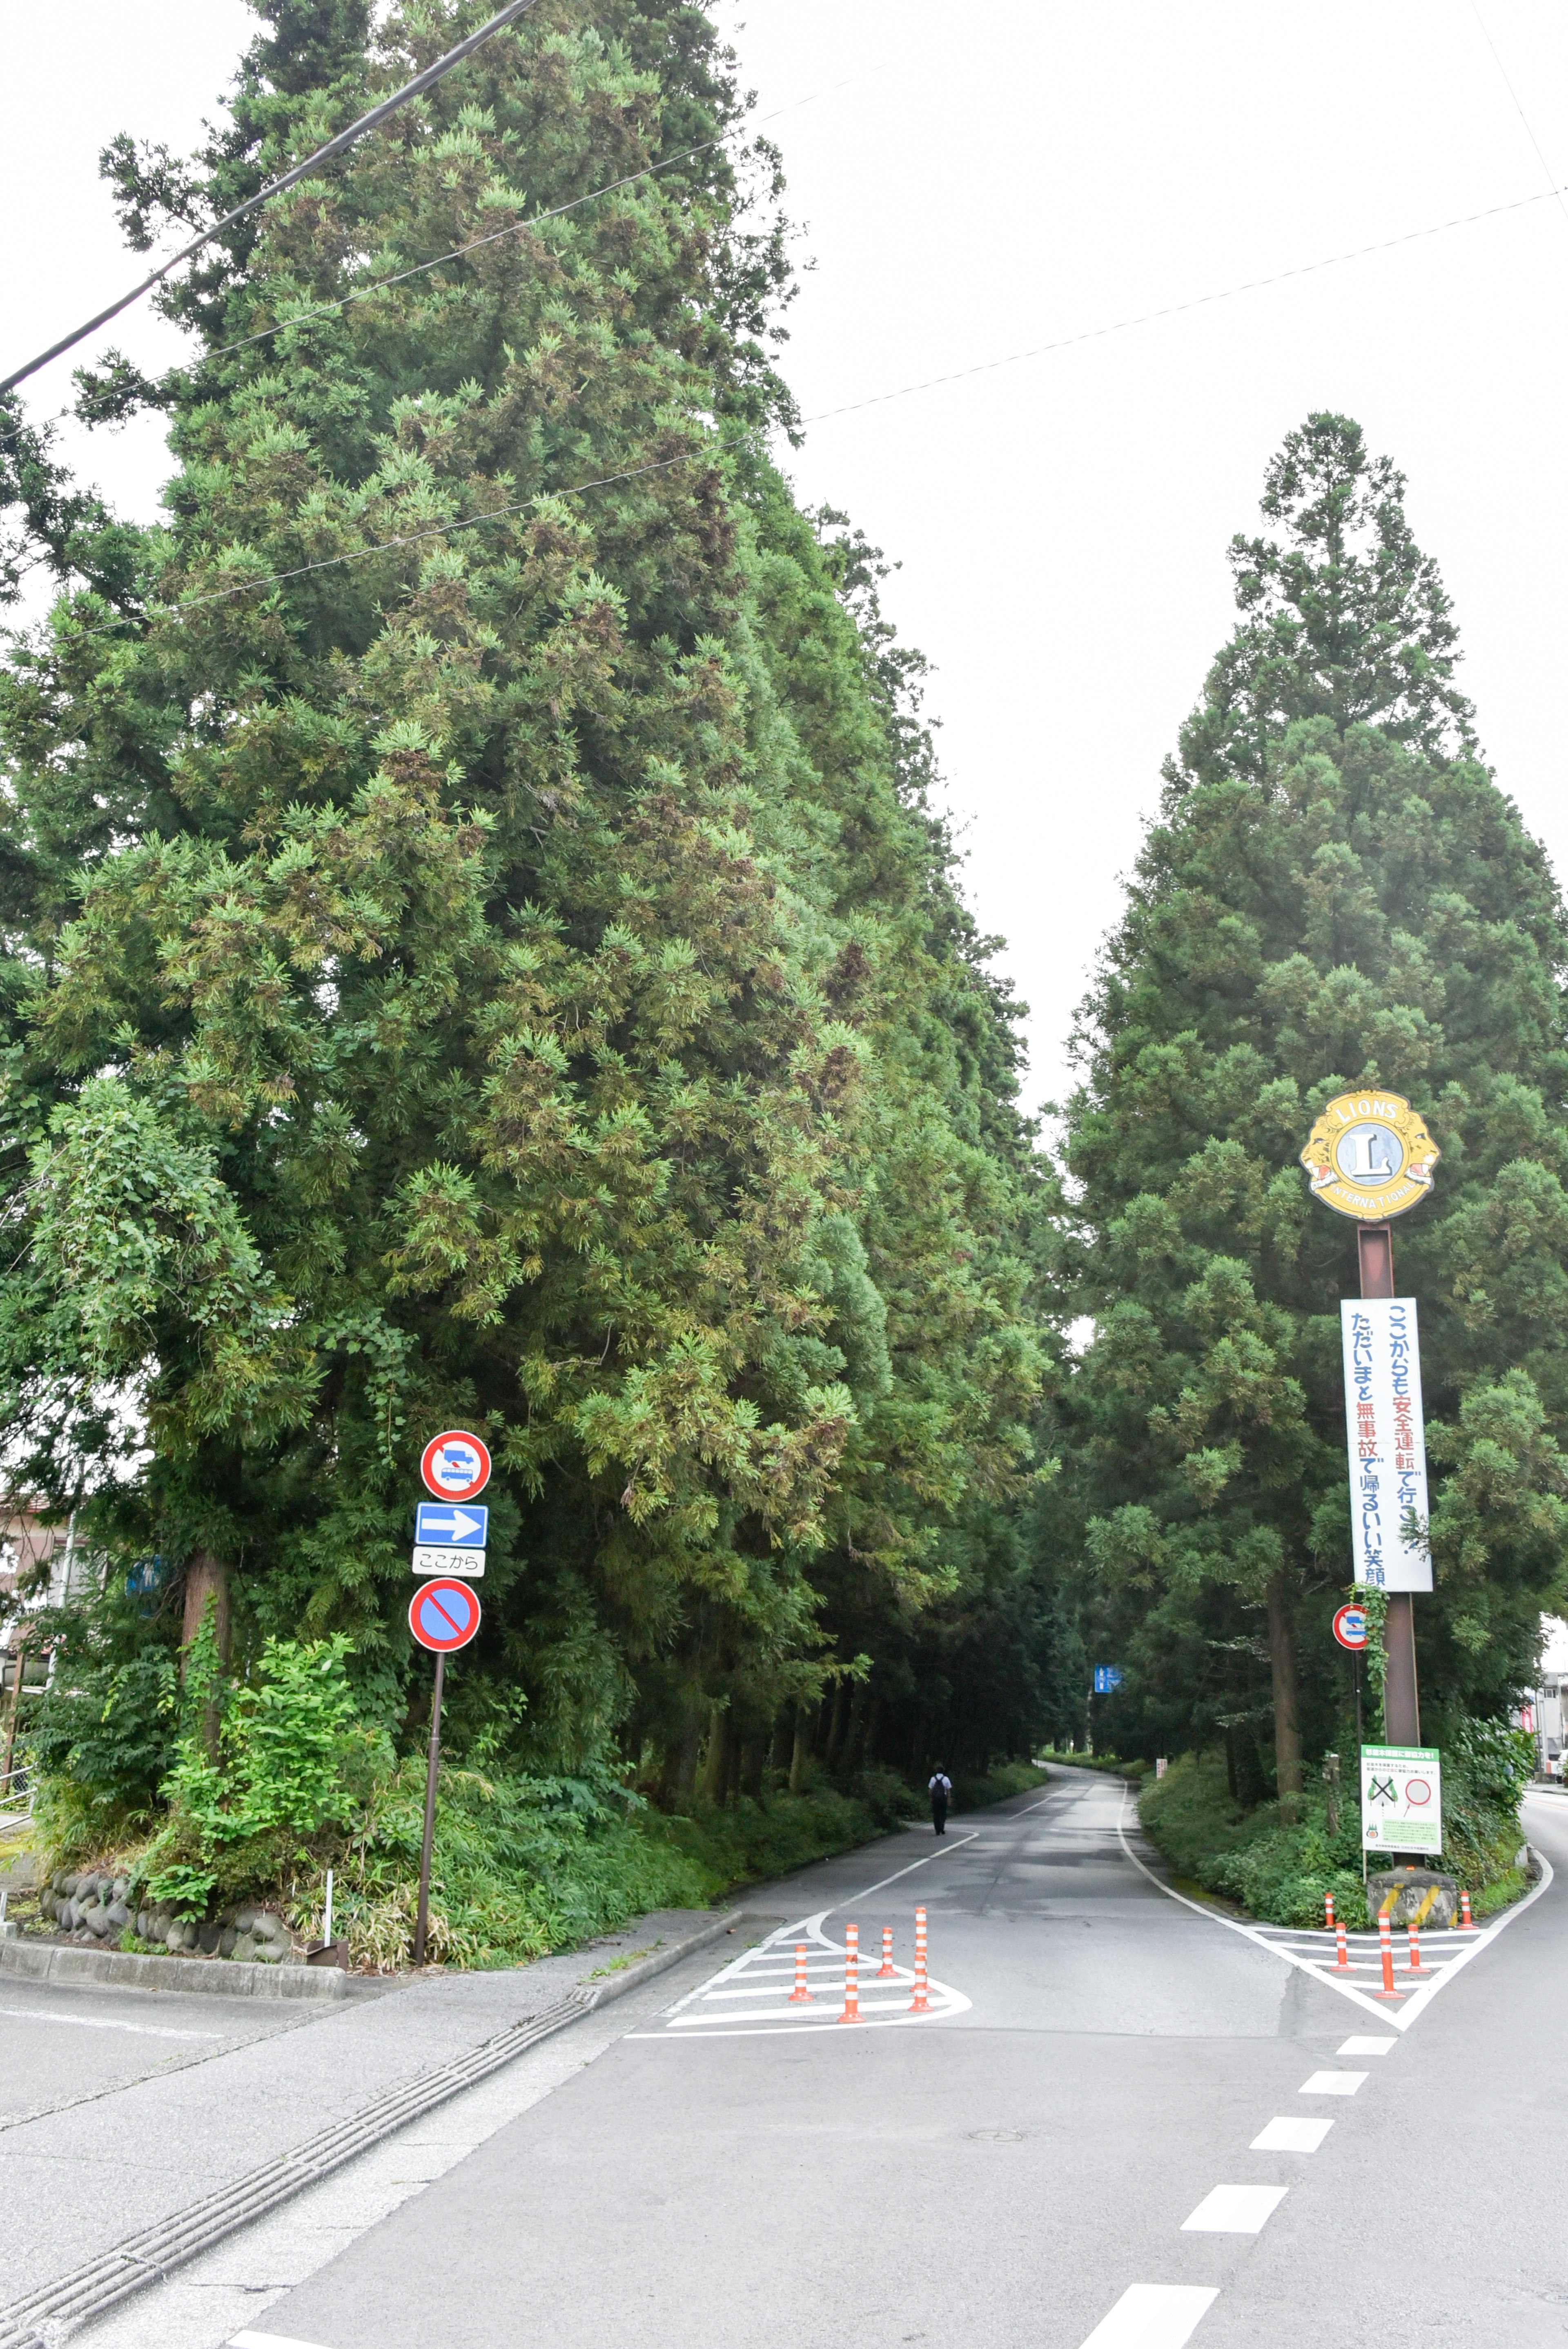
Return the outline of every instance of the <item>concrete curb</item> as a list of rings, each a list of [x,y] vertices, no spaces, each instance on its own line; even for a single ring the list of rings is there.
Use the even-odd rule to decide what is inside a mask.
[[[278,2157],[111,2248],[0,2312],[0,2349],[47,2349],[47,2337],[97,2316],[267,2213],[435,2107],[494,2073],[536,2044],[738,1927],[745,1912],[730,1909],[673,1939],[596,1984],[585,1981],[540,2012],[443,2065],[416,2076],[291,2152]],[[51,1953],[102,1961],[119,1955],[122,1962],[180,1965],[217,1972],[211,1961],[128,1958],[127,1953],[57,1951]],[[284,1969],[227,1965],[222,1971],[277,1974]],[[303,1976],[312,1971],[300,1966],[286,1971]]]
[[[741,1924],[747,1912],[737,1909],[722,1912],[691,1932],[679,1936],[667,1945],[659,1944],[644,1958],[616,1970],[596,1983],[585,1976],[578,1994],[590,2011],[622,1996],[703,1948],[708,1946]]]
[[[397,1988],[397,1978],[352,1977],[336,1967],[178,1957],[9,1940],[0,1943],[0,1975],[12,1974],[38,1982],[273,1999],[335,2000]]]

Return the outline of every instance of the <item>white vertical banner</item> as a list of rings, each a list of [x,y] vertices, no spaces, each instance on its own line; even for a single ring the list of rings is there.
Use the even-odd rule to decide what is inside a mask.
[[[1341,1307],[1355,1581],[1397,1591],[1430,1591],[1433,1586],[1430,1557],[1424,1546],[1406,1540],[1402,1528],[1408,1512],[1425,1525],[1429,1510],[1416,1299],[1341,1299]]]

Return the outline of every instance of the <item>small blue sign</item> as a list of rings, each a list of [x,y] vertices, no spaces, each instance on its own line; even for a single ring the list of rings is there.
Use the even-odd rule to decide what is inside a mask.
[[[486,1545],[489,1506],[442,1502],[428,1502],[418,1505],[415,1541],[421,1545],[483,1548]]]
[[[1094,1667],[1093,1686],[1094,1693],[1108,1693],[1113,1692],[1121,1682],[1123,1676],[1120,1668],[1106,1665]]]

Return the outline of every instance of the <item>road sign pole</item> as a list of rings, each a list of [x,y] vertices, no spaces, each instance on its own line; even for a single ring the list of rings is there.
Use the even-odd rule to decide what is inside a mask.
[[[416,1969],[424,1963],[428,1929],[428,1898],[439,1753],[439,1737],[444,1681],[445,1653],[438,1651],[436,1657],[418,1907],[412,1961]]]
[[[1410,1591],[1391,1591],[1387,1594],[1384,1643],[1387,1661],[1384,1696],[1384,1738],[1388,1744],[1420,1745],[1420,1735],[1413,1597]],[[1361,1293],[1364,1299],[1392,1299],[1395,1295],[1391,1226],[1366,1225],[1357,1229]]]

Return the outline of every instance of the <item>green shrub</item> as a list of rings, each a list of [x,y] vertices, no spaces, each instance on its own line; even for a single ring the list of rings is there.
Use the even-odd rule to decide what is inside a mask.
[[[1179,1875],[1238,1903],[1255,1918],[1296,1927],[1323,1924],[1326,1893],[1333,1893],[1336,1915],[1357,1926],[1366,1918],[1357,1793],[1354,1784],[1342,1792],[1338,1830],[1328,1834],[1326,1795],[1317,1789],[1298,1799],[1295,1818],[1285,1818],[1275,1802],[1246,1808],[1231,1796],[1223,1757],[1213,1754],[1179,1756],[1161,1779],[1143,1786],[1139,1813],[1145,1830]],[[1503,1903],[1491,1896],[1507,1881],[1521,1838],[1519,1803],[1530,1771],[1530,1740],[1501,1724],[1469,1723],[1443,1751],[1446,1852],[1439,1864],[1470,1888],[1482,1912]]]

